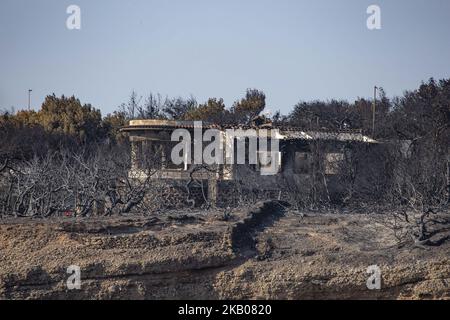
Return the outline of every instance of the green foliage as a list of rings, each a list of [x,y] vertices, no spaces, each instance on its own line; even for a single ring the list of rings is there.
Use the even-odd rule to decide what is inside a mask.
[[[40,111],[20,111],[16,113],[3,113],[0,117],[0,123],[3,127],[7,122],[9,128],[37,128],[59,139],[63,136],[72,138],[78,143],[95,143],[103,141],[123,141],[126,137],[120,133],[120,128],[127,125],[130,119],[157,119],[196,120],[219,124],[248,124],[263,111],[266,105],[264,92],[254,89],[247,89],[245,97],[235,102],[231,108],[227,108],[223,99],[211,98],[201,105],[192,97],[185,99],[180,97],[172,98],[151,94],[145,99],[133,91],[128,102],[121,105],[118,110],[102,119],[100,111],[87,104],[83,104],[75,97],[57,97],[53,94],[46,97]],[[450,80],[437,81],[431,79],[426,83],[422,83],[417,90],[407,92],[401,97],[389,100],[382,89],[380,88],[376,106],[376,126],[375,137],[381,139],[435,139],[444,150],[448,143],[450,116]],[[372,120],[373,100],[360,98],[352,103],[337,100],[304,102],[299,102],[288,116],[284,116],[278,111],[272,119],[276,125],[286,125],[298,127],[308,130],[323,129],[334,130],[342,128],[362,129],[365,134],[372,134]]]
[[[244,98],[235,102],[231,108],[227,109],[224,103],[223,99],[211,98],[205,103],[197,106],[193,106],[189,109],[183,109],[183,115],[177,119],[188,120],[193,120],[204,121],[217,124],[250,124],[252,119],[259,115],[265,109],[265,94],[261,91],[254,89],[248,89]],[[172,110],[178,110],[178,108],[171,107]],[[169,118],[174,118],[173,116],[169,114]]]
[[[214,123],[221,123],[227,116],[228,112],[226,109],[223,99],[210,98],[205,104],[200,104],[197,108],[193,109],[186,113],[184,117],[185,120],[191,120],[204,121]]]
[[[73,136],[81,142],[92,141],[98,141],[105,137],[105,133],[102,127],[102,119],[100,111],[94,108],[89,104],[82,105],[79,100],[74,97],[65,97],[57,98],[54,94],[46,97],[41,109],[37,114],[37,123],[41,125],[45,130],[51,133],[58,133]]]
[[[249,124],[253,118],[259,115],[264,109],[266,105],[265,101],[266,97],[263,92],[255,89],[247,89],[245,97],[239,101],[235,102],[232,108],[231,107],[231,112],[234,116],[238,123]]]
[[[120,111],[116,111],[112,114],[108,114],[103,120],[103,125],[102,123],[103,128],[107,135],[110,141],[123,142],[125,141],[127,137],[125,133],[120,132],[120,129],[128,124],[128,119],[125,113]]]

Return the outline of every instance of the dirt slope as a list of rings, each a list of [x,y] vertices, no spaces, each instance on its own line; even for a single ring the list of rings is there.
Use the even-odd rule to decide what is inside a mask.
[[[253,299],[450,299],[450,243],[426,250],[409,246],[398,248],[391,232],[385,225],[383,215],[329,215],[309,214],[303,217],[293,212],[284,212],[278,204],[264,203],[248,211],[235,212],[229,221],[223,221],[218,213],[206,212],[149,217],[38,221],[0,221],[0,299],[7,299]],[[366,268],[371,265],[378,265],[382,272],[382,290],[368,290]],[[81,266],[82,290],[68,290],[66,268],[71,265]]]

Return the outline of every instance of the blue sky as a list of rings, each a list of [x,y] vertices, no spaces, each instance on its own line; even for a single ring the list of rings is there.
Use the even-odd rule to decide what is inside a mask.
[[[195,96],[201,103],[209,97],[222,97],[228,106],[244,95],[246,88],[257,88],[266,92],[268,108],[286,113],[300,100],[325,99],[335,98],[352,100],[358,97],[370,97],[374,85],[383,86],[389,96],[399,95],[406,89],[413,89],[429,77],[450,78],[450,0],[311,0],[307,1],[297,0],[128,0],[0,0],[0,108],[25,108],[27,104],[27,89],[33,89],[32,106],[38,108],[47,94],[75,95],[83,102],[92,104],[105,114],[114,110],[120,103],[125,102],[133,89],[143,96],[151,92],[172,96]],[[374,3],[381,7],[382,29],[371,31],[366,28],[367,7]],[[76,3],[81,9],[81,30],[67,30],[66,25],[66,7]]]

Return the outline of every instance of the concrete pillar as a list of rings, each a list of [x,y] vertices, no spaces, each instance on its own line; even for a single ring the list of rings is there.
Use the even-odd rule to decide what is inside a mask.
[[[131,140],[131,169],[132,171],[136,171],[138,168],[138,149],[136,141]]]
[[[211,205],[214,207],[217,205],[218,189],[218,181],[216,177],[210,177],[208,180],[208,199]]]

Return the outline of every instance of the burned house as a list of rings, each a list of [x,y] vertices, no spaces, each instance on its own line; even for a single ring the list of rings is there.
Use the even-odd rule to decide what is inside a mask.
[[[132,160],[130,174],[139,175],[145,178],[150,174],[151,178],[165,183],[173,193],[179,192],[179,202],[187,201],[194,205],[205,203],[221,206],[235,205],[240,201],[274,198],[283,199],[298,197],[325,196],[330,202],[342,196],[344,186],[341,173],[344,171],[352,173],[355,160],[355,150],[370,150],[379,143],[357,130],[343,130],[334,132],[324,131],[307,131],[296,128],[274,127],[269,123],[258,124],[248,127],[232,128],[203,123],[200,128],[198,122],[188,121],[156,120],[134,120],[121,130],[128,133],[131,144]],[[172,158],[172,149],[181,142],[172,138],[173,132],[178,129],[188,130],[190,136],[195,137],[195,130],[201,130],[202,134],[210,129],[214,129],[225,135],[229,129],[250,130],[255,133],[257,138],[267,138],[268,151],[256,151],[256,164],[247,161],[252,155],[248,140],[237,137],[232,138],[232,156],[236,161],[238,140],[244,140],[244,144],[247,148],[244,157],[247,162],[232,161],[217,165],[193,164],[191,159],[175,164]],[[195,138],[190,142],[192,150],[200,145],[203,152],[208,144]],[[224,138],[219,152],[225,152],[229,147],[230,141]],[[272,151],[272,141],[277,139],[277,149]],[[223,154],[225,159],[231,155]],[[271,171],[267,174],[268,166]]]

